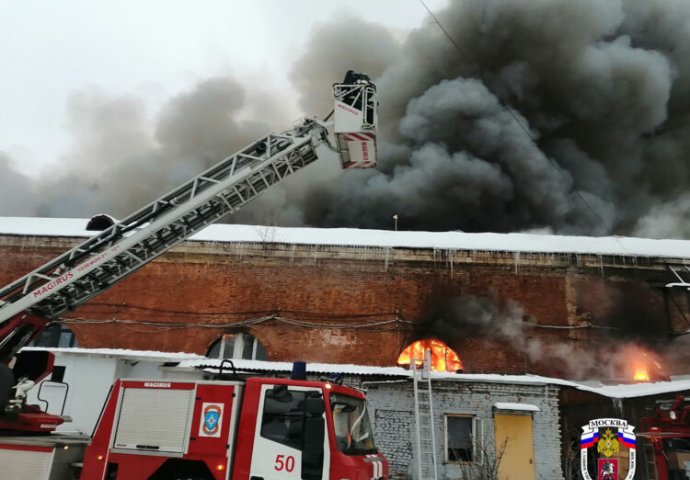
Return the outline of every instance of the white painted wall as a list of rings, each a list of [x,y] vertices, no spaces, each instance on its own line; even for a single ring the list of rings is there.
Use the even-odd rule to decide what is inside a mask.
[[[161,365],[171,359],[158,357],[145,358],[87,353],[81,351],[72,353],[64,351],[55,351],[55,366],[65,366],[64,382],[69,385],[69,390],[63,385],[46,380],[29,392],[28,403],[40,405],[43,409],[46,404],[38,399],[39,393],[41,398],[48,401],[48,413],[60,414],[64,402],[64,415],[72,418],[72,422],[66,423],[58,427],[57,431],[62,433],[75,432],[91,435],[96,424],[112,384],[118,378],[141,379],[173,379],[178,380],[197,379],[201,378],[201,372],[182,372],[178,375],[168,369],[162,369]]]
[[[98,358],[81,355],[56,354],[55,365],[65,367],[64,382],[69,385],[69,389],[65,404],[64,415],[72,417],[73,421],[59,426],[57,432],[78,432],[90,435],[97,421],[110,388],[116,376],[119,360],[114,358]],[[44,404],[38,401],[39,389],[41,398],[49,401],[48,413],[60,414],[66,390],[64,386],[44,380],[44,385],[38,384],[29,394],[29,403]]]

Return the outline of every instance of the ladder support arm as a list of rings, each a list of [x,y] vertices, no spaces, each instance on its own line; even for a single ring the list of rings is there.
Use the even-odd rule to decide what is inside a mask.
[[[326,139],[326,128],[315,120],[306,119],[294,129],[279,135],[270,134],[258,140],[145,207],[0,290],[0,328],[24,311],[51,320],[85,302],[204,228],[256,198],[272,186],[317,160],[316,147]]]

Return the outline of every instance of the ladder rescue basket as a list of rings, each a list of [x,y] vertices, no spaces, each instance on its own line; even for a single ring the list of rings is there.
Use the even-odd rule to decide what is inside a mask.
[[[346,73],[344,81],[333,85],[334,107],[334,132],[343,168],[374,168],[377,163],[376,138],[376,131],[378,119],[378,101],[376,88],[367,75],[355,73],[351,70]]]

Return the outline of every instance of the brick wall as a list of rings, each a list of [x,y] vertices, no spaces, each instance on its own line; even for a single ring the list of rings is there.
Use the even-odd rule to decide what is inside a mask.
[[[451,297],[493,294],[499,302],[514,301],[521,305],[532,321],[550,328],[526,327],[521,336],[569,343],[585,349],[592,345],[607,345],[610,326],[626,328],[629,324],[649,338],[668,339],[669,328],[683,328],[684,312],[670,314],[665,289],[657,287],[666,280],[665,260],[573,255],[516,254],[511,252],[448,251],[424,249],[361,248],[275,244],[188,242],[158,259],[69,315],[80,347],[114,347],[202,353],[224,333],[243,331],[253,334],[265,346],[270,360],[295,360],[382,365],[394,364],[402,346],[428,333],[427,318],[435,306]],[[480,335],[444,338],[459,352],[467,373],[486,372],[560,374],[557,362],[531,360],[515,341]],[[12,281],[76,244],[72,238],[0,236],[0,285]],[[679,346],[673,353],[682,356],[689,349]],[[572,328],[587,323],[603,328]],[[680,368],[688,363],[676,360],[671,366]]]
[[[437,441],[437,459],[440,479],[467,479],[472,478],[467,472],[468,465],[444,463],[444,414],[467,414],[480,419],[483,427],[483,444],[487,449],[488,457],[485,461],[491,462],[495,453],[495,441],[493,415],[495,402],[516,402],[536,405],[541,411],[532,413],[536,479],[542,480],[562,480],[560,431],[557,387],[541,385],[514,385],[490,383],[472,383],[449,381],[437,381],[433,383],[436,437]],[[392,479],[408,479],[413,469],[414,409],[412,387],[410,382],[368,384],[367,396],[375,431],[377,445],[390,461]]]

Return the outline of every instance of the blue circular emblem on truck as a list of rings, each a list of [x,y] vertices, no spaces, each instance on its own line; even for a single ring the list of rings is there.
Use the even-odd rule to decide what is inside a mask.
[[[221,413],[219,406],[215,405],[209,405],[204,409],[203,416],[203,430],[205,434],[210,435],[214,434],[218,432]]]

